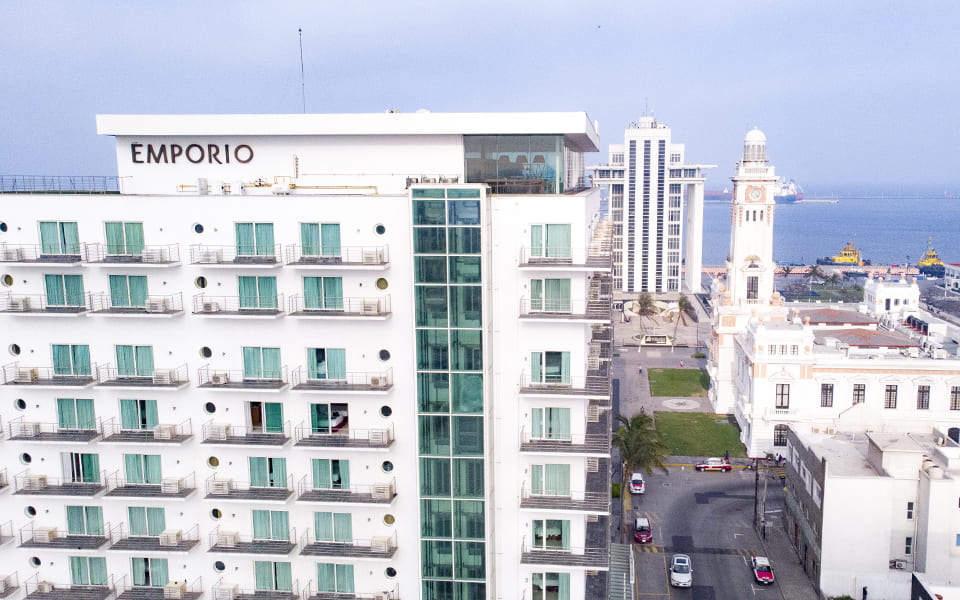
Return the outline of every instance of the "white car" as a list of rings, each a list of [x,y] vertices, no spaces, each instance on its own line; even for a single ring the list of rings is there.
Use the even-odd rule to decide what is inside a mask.
[[[645,484],[643,476],[640,472],[634,472],[630,477],[630,492],[633,494],[645,494]]]
[[[684,554],[676,554],[672,557],[669,570],[670,574],[670,584],[674,587],[692,587],[692,566],[689,556]]]

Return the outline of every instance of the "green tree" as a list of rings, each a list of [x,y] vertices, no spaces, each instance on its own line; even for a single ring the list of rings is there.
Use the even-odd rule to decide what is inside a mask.
[[[626,464],[625,478],[630,473],[639,470],[650,473],[655,467],[668,475],[668,470],[663,464],[667,455],[667,449],[654,425],[653,417],[642,410],[629,419],[622,415],[617,415],[617,419],[621,425],[612,437],[612,444],[619,449],[622,461]]]
[[[833,287],[839,287],[842,280],[841,274],[834,272],[825,278],[825,282],[829,285]]]
[[[687,323],[687,316],[694,320],[696,312],[694,307],[686,296],[681,294],[678,299],[678,311],[676,316],[675,329],[673,337],[676,341],[677,332],[681,320],[685,326]]]
[[[804,277],[811,283],[817,280],[822,280],[825,278],[825,274],[818,264],[812,264],[804,274]]]
[[[643,293],[638,296],[635,306],[635,310],[640,320],[641,329],[644,330],[644,318],[648,318],[652,319],[659,312],[651,296],[647,293]]]

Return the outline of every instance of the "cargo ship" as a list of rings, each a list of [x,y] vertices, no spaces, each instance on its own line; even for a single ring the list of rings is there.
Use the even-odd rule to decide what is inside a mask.
[[[944,264],[932,246],[932,237],[928,237],[928,249],[918,263],[918,268],[921,273],[928,277],[942,277],[945,272],[945,268]]]
[[[782,177],[775,183],[775,203],[792,203],[802,201],[804,194],[801,186],[793,180],[787,180]]]
[[[851,241],[846,243],[839,254],[828,257],[817,259],[816,264],[821,265],[848,266],[859,266],[870,265],[870,261],[863,259],[859,250]]]

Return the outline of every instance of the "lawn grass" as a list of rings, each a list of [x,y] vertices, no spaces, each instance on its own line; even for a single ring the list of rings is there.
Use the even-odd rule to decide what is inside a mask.
[[[656,411],[654,415],[656,427],[668,449],[668,455],[703,457],[722,456],[729,451],[731,457],[746,457],[744,448],[739,439],[739,430],[737,426],[727,421],[725,417],[708,413],[666,412]]]
[[[709,377],[706,370],[688,369],[650,368],[648,372],[651,396],[698,397],[706,397],[709,386]]]

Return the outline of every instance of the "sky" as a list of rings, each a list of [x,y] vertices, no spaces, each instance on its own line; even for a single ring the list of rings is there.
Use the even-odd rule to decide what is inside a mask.
[[[756,125],[768,135],[768,154],[778,173],[799,181],[808,195],[864,191],[951,193],[960,196],[957,141],[960,137],[960,36],[956,32],[960,3],[928,0],[730,0],[680,1],[456,0],[264,2],[241,1],[85,1],[3,0],[0,4],[0,116],[0,175],[111,175],[117,172],[112,138],[95,134],[95,114],[293,113],[306,112],[330,113],[432,110],[438,112],[585,110],[600,126],[601,153],[589,157],[588,164],[605,161],[607,144],[620,143],[628,123],[650,113],[673,128],[673,141],[685,143],[687,161],[719,165],[709,173],[708,190],[727,187],[746,132]],[[303,86],[297,28],[303,29]]]

